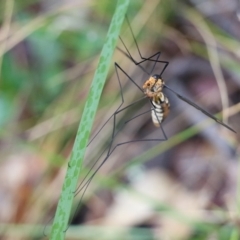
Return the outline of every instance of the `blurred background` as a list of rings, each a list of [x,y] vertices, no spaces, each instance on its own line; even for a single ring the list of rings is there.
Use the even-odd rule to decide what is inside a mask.
[[[171,103],[171,112],[163,125],[168,141],[143,141],[147,139],[163,139],[163,132],[152,125],[150,113],[139,115],[152,107],[146,98],[117,114],[115,127],[112,117],[102,129],[103,124],[112,116],[121,103],[121,94],[124,100],[123,108],[143,97],[141,91],[119,71],[119,79],[122,85],[121,92],[114,66],[115,61],[140,87],[149,76],[145,74],[119,51],[115,51],[92,131],[92,137],[96,136],[87,149],[84,166],[81,172],[82,179],[94,163],[104,161],[113,129],[120,131],[110,148],[127,141],[143,140],[135,143],[127,143],[116,148],[95,176],[84,195],[80,187],[75,199],[70,225],[66,234],[66,239],[195,239],[240,239],[240,205],[239,159],[240,105],[240,3],[236,0],[197,0],[175,1],[157,0],[145,1],[139,0],[130,2],[128,17],[142,54],[146,58],[161,50],[162,61],[169,61],[169,65],[162,76],[168,86],[217,116],[234,129],[237,134],[216,123],[194,108],[178,98],[169,91],[165,91]],[[0,4],[0,146],[0,239],[46,239],[51,225],[83,108],[110,22],[117,2],[107,0],[95,1],[65,0],[57,1],[3,0]],[[121,37],[136,61],[141,60],[126,20],[122,28]],[[153,73],[159,73],[164,65],[157,63]],[[153,65],[147,62],[143,65],[150,73]],[[118,48],[125,49],[119,40]],[[92,170],[86,179],[91,179]],[[134,116],[138,117],[124,124]]]

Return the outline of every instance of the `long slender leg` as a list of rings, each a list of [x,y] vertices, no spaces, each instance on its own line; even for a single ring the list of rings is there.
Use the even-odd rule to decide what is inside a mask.
[[[143,141],[163,141],[167,140],[167,137],[161,125],[161,129],[164,136],[164,138],[162,139],[141,139],[135,140],[119,143],[115,146],[112,149],[112,146],[113,142],[117,135],[127,123],[138,117],[151,111],[151,109],[132,118],[125,121],[118,131],[116,133],[116,118],[117,114],[123,111],[132,106],[139,101],[143,99],[141,99],[139,100],[121,109],[120,109],[123,103],[124,103],[124,99],[122,93],[121,94],[123,100],[122,102],[115,112],[107,121],[108,122],[113,116],[113,124],[112,135],[110,143],[109,142],[107,157],[109,157],[114,150],[119,146],[129,143],[131,143]],[[120,69],[130,80],[131,81],[139,88],[139,86],[135,84],[135,83],[127,73],[116,63],[115,62],[117,77],[119,82],[120,82],[118,70],[116,69]],[[92,167],[91,166],[90,172],[93,169],[99,160],[98,158]],[[102,166],[105,162],[108,159],[105,159],[100,166]],[[79,186],[75,193],[78,192],[79,192]],[[102,153],[99,158],[101,157],[103,153]],[[83,181],[85,180],[87,176],[86,176]],[[95,134],[94,139],[96,136]],[[120,84],[119,84],[120,86],[122,85]],[[102,129],[101,127],[100,131]],[[104,152],[106,150],[105,148]],[[99,132],[98,130],[98,132],[97,135]]]
[[[150,110],[148,111],[125,121],[123,125],[121,127],[116,134],[116,118],[117,114],[128,108],[132,106],[136,103],[141,100],[141,99],[121,109],[122,104],[123,106],[124,100],[122,90],[121,82],[120,79],[118,69],[122,71],[129,80],[141,91],[143,91],[142,90],[130,76],[116,63],[115,64],[115,68],[120,88],[122,101],[121,103],[115,112],[107,121],[108,122],[113,116],[113,124],[112,137],[109,146],[108,153],[113,152],[113,150],[111,150],[111,148],[113,141],[118,133],[119,133],[126,124],[136,118],[150,111],[152,110]],[[158,139],[160,138],[154,139],[142,139],[134,140],[122,143],[117,144],[113,149],[116,149],[116,147],[124,144],[129,143],[144,141],[165,141],[167,138],[165,133],[162,127],[161,128],[162,132],[164,136],[164,139]],[[102,128],[98,131],[97,135],[94,136],[94,138],[98,135]],[[106,122],[105,124],[102,126],[105,126]]]
[[[124,122],[124,123],[121,127],[116,133],[115,131],[116,121],[116,117],[118,113],[117,111],[114,115],[113,134],[109,145],[104,150],[97,160],[95,162],[86,175],[78,188],[75,192],[75,196],[81,192],[82,192],[82,194],[76,210],[77,211],[81,205],[84,195],[90,183],[99,170],[106,162],[114,151],[120,146],[124,145],[125,144],[138,142],[149,141],[166,141],[167,137],[161,125],[161,128],[164,138],[160,139],[141,139],[123,142],[116,144],[112,149],[112,145],[114,140],[118,134],[126,124],[137,117],[141,116],[144,114],[149,113],[149,111],[147,111]],[[93,171],[93,169],[99,161],[103,154],[107,149],[107,154],[101,162],[99,166]],[[87,177],[91,174],[90,178],[88,180]]]
[[[112,145],[114,140],[124,127],[125,125],[134,119],[136,119],[136,118],[152,111],[152,109],[149,110],[144,112],[124,122],[122,126],[121,126],[116,133],[115,129],[116,131],[116,117],[119,112],[117,112],[114,114],[114,118],[113,129],[112,137],[109,144],[100,155],[93,165],[92,166],[87,174],[82,181],[80,186],[76,189],[75,194],[79,193],[85,185],[86,183],[82,186],[83,183],[87,177],[96,165],[102,156],[105,151],[107,150],[107,154],[106,156],[100,165],[94,172],[94,174],[96,170],[96,173],[100,168],[107,160],[107,159],[113,152],[118,146],[121,146],[128,143],[132,143],[146,141],[166,141],[167,139],[167,137],[163,129],[162,128],[162,132],[164,136],[164,138],[150,139],[140,139],[122,142],[117,144],[112,148]],[[121,109],[124,110],[126,109]]]
[[[124,125],[128,123],[130,121],[144,114],[149,113],[149,111],[147,111],[125,122],[124,123],[122,127],[113,135],[111,141],[109,145],[102,153],[91,168],[88,173],[89,175],[91,171],[92,173],[93,168],[99,160],[105,151],[108,149],[107,153],[105,157],[97,168],[98,169],[95,169],[90,178],[83,184],[83,182],[82,183],[80,188],[76,191],[75,192],[75,196],[80,192],[83,190],[83,195],[85,192],[87,187],[92,180],[95,175],[108,159],[110,156],[118,147],[128,143],[142,142],[145,141],[165,141],[168,139],[161,125],[160,124],[162,132],[164,136],[164,138],[160,139],[141,139],[123,142],[117,144],[112,148],[113,141],[121,130]],[[116,123],[114,120],[114,125],[115,127]],[[84,181],[87,177],[86,175],[83,181]],[[116,117],[117,114],[113,115]],[[83,196],[82,194],[81,198],[81,200]],[[157,117],[158,121],[160,120]],[[149,110],[152,111],[152,109]],[[156,115],[156,112],[155,113]],[[81,205],[81,202],[80,203]]]
[[[122,91],[122,87],[120,79],[119,72],[120,70],[141,92],[142,90],[134,80],[116,63],[115,62],[115,67],[117,78],[119,84],[121,95],[121,100],[122,100],[119,106],[114,113],[100,129],[90,142],[91,143],[97,136],[101,131],[106,124],[113,118],[112,136],[108,145],[93,164],[88,172],[74,193],[76,195],[75,196],[81,192],[82,192],[81,198],[79,203],[77,207],[77,210],[80,206],[82,201],[82,199],[89,185],[93,178],[99,170],[105,163],[109,158],[114,151],[120,146],[131,143],[147,141],[166,141],[167,137],[161,125],[161,130],[164,136],[164,138],[150,139],[139,139],[128,141],[118,143],[114,146],[113,147],[113,142],[124,127],[127,124],[131,121],[145,114],[150,113],[151,109],[127,120],[122,124],[118,130],[116,128],[116,119],[118,114],[123,111],[129,108],[129,107],[133,107],[138,102],[146,97],[140,99],[132,103],[127,106],[122,108],[122,106],[124,103],[124,99]],[[99,165],[97,166],[99,162],[101,158],[106,151],[107,151],[106,155]],[[94,169],[96,166],[98,168]],[[90,177],[88,176],[91,175]]]
[[[150,61],[155,63],[156,66],[156,63],[162,63],[164,64],[163,68],[159,74],[161,77],[163,73],[167,67],[169,63],[168,61],[157,60],[153,58],[158,55],[159,55],[159,59],[161,54],[161,52],[160,51],[154,54],[147,58],[143,58],[143,60],[139,62],[135,61],[136,60],[132,58],[134,57],[132,57],[126,47],[127,52],[126,52],[120,48],[118,47],[116,48],[122,53],[137,66],[144,72],[149,75],[151,75],[151,73],[153,70],[150,72],[149,72],[144,68],[139,64],[141,64],[147,61]],[[124,45],[125,47],[125,45],[121,38],[120,38]]]
[[[133,39],[139,55],[142,60],[142,61],[137,62],[132,56],[126,45],[122,39],[123,38],[119,37],[124,47],[125,51],[119,48],[117,49],[119,50],[135,64],[140,66],[140,64],[147,61],[151,61],[155,62],[155,66],[157,62],[159,63],[163,63],[164,65],[163,69],[162,70],[159,74],[161,77],[162,75],[169,63],[170,62],[164,61],[159,60],[161,53],[162,52],[158,52],[147,58],[143,57],[142,55],[139,47],[135,37],[131,26],[127,16],[126,17],[126,21],[128,25]],[[149,74],[150,75],[146,70],[147,69],[141,68],[144,72]],[[157,60],[153,58],[157,55],[159,55],[158,59]]]

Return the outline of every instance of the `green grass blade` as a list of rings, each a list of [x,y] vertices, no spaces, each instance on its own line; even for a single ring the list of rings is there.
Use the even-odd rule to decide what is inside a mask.
[[[68,223],[75,190],[76,188],[80,172],[81,165],[84,158],[86,148],[88,141],[94,118],[98,105],[102,91],[109,68],[111,61],[112,56],[117,42],[120,31],[125,15],[129,2],[129,0],[118,0],[115,12],[113,17],[111,23],[107,36],[107,40],[103,47],[97,69],[95,73],[88,97],[86,102],[81,121],[79,126],[72,153],[62,190],[54,220],[51,230],[50,239],[53,240],[59,240],[64,239],[65,233]]]

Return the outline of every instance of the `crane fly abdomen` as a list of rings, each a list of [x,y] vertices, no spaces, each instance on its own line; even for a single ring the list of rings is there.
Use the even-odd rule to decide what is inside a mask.
[[[168,98],[161,92],[152,99],[151,98],[151,102],[153,106],[152,112],[151,110],[152,120],[153,122],[156,127],[160,127],[160,123],[162,123],[168,115],[170,110],[170,106]]]
[[[166,97],[162,91],[162,90],[164,86],[164,82],[160,77],[159,75],[153,75],[144,83],[143,87],[144,93],[150,100],[153,106],[153,108],[151,112],[153,122],[156,127],[160,127],[160,125],[168,115],[170,110],[170,106],[168,98]]]

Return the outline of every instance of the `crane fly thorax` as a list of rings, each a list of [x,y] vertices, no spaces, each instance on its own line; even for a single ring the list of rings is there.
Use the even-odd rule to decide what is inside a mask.
[[[159,75],[153,75],[145,82],[142,88],[143,88],[144,94],[150,98],[152,98],[157,95],[161,92],[164,86],[164,82],[160,77]]]

